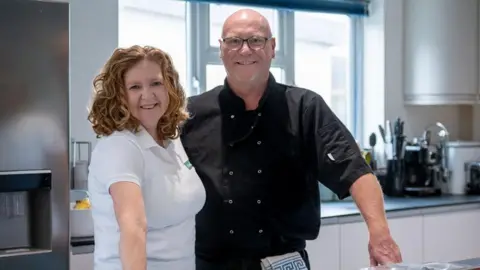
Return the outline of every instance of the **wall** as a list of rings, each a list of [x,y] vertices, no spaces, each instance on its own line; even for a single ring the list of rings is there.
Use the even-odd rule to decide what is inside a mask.
[[[101,69],[103,65],[118,45],[118,0],[70,0],[70,59],[70,117],[71,137],[79,141],[88,141],[95,142],[95,135],[87,118],[88,113],[87,110],[90,100],[93,88],[93,79]]]
[[[399,116],[405,120],[405,131],[408,136],[420,136],[426,126],[437,121],[444,123],[450,131],[452,139],[480,139],[480,124],[474,125],[473,119],[480,119],[480,109],[467,106],[404,106],[403,101],[403,7],[402,0],[372,0],[372,15],[366,19],[364,25],[365,30],[364,45],[365,56],[364,61],[364,102],[363,106],[364,126],[364,143],[368,144],[368,135],[372,132],[378,133],[378,124],[384,123],[385,119],[393,120]],[[71,10],[71,46],[70,51],[71,61],[70,65],[71,77],[71,135],[77,140],[95,141],[95,136],[86,117],[92,89],[92,81],[114,49],[118,44],[118,0],[70,0]]]
[[[364,25],[365,30],[364,47],[365,54],[364,59],[364,102],[363,106],[364,124],[364,143],[368,145],[368,135],[373,132],[378,133],[378,125],[384,123],[387,119],[392,121],[399,117],[405,120],[405,132],[407,136],[421,136],[425,127],[438,121],[444,123],[451,133],[451,138],[464,140],[473,139],[474,134],[476,139],[480,139],[480,127],[473,128],[473,108],[469,106],[405,106],[403,102],[403,42],[404,30],[403,23],[404,17],[402,0],[373,0],[371,6],[371,16],[366,19]],[[477,113],[480,117],[480,109],[476,109]]]

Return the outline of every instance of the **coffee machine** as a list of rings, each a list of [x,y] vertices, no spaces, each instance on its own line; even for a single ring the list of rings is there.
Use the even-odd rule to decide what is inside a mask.
[[[447,168],[444,166],[446,159],[444,148],[445,147],[443,143],[435,144],[431,144],[431,131],[427,129],[424,133],[422,138],[414,140],[406,145],[405,150],[404,162],[405,166],[404,171],[404,191],[405,195],[420,196],[424,196],[441,195],[442,183],[444,182]]]
[[[384,141],[393,148],[393,154],[387,161],[386,175],[378,179],[386,196],[433,196],[442,194],[442,186],[448,179],[448,165],[445,148],[448,140],[448,132],[441,123],[435,124],[445,132],[440,134],[441,139],[439,143],[435,144],[431,143],[431,131],[427,128],[422,137],[409,140],[403,134],[403,121],[397,119],[394,130],[389,136],[386,135]],[[387,130],[392,129],[387,125]]]

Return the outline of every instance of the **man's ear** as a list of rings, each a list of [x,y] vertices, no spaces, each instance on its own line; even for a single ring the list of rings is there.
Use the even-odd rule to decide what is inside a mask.
[[[274,38],[271,39],[272,53],[272,58],[275,58],[276,50],[276,39]]]
[[[223,43],[222,39],[218,39],[219,43],[219,57],[222,58],[223,58],[223,52],[222,47]]]

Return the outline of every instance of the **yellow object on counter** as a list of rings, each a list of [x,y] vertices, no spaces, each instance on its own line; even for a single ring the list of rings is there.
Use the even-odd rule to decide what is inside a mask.
[[[90,209],[91,205],[89,200],[90,199],[86,198],[85,199],[77,201],[76,200],[76,204],[74,208],[76,210],[83,210]]]
[[[362,151],[362,155],[366,161],[366,163],[370,165],[372,160],[372,156],[370,152],[368,151]]]

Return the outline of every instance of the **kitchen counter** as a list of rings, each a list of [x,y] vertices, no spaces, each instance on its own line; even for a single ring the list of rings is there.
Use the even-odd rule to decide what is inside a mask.
[[[461,211],[475,208],[480,209],[480,196],[445,195],[445,196],[418,198],[420,197],[399,198],[385,197],[385,207],[388,217],[410,216],[423,215],[431,213]],[[322,202],[321,209],[322,225],[358,222],[363,220],[354,202],[350,200],[344,201]],[[71,239],[72,252],[75,254],[92,252],[94,241],[93,237],[80,237]]]
[[[480,267],[480,257],[476,258],[475,258],[464,260],[452,262],[452,264],[468,265],[469,266]]]
[[[403,198],[395,197],[389,197],[385,196],[385,209],[387,213],[387,217],[425,215],[424,214],[452,211],[457,211],[474,207],[480,208],[480,195],[473,195],[469,196],[461,195],[443,195],[445,196],[427,197],[407,197]],[[362,219],[358,209],[354,202],[350,200],[346,201],[322,202],[321,209],[322,224],[331,224],[357,222]]]

